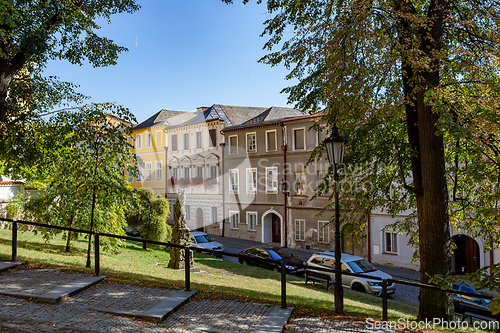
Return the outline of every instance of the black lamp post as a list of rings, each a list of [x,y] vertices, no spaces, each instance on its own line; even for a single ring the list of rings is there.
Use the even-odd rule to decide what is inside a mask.
[[[336,124],[334,124],[332,134],[324,141],[326,146],[329,162],[333,168],[335,185],[335,267],[335,276],[334,295],[335,313],[339,314],[343,314],[343,293],[341,269],[341,244],[340,225],[339,202],[339,181],[338,166],[343,163],[344,145],[345,139],[340,136]]]

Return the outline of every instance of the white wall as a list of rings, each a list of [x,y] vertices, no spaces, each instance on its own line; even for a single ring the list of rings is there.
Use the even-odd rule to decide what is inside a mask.
[[[388,215],[380,214],[373,214],[370,219],[370,247],[371,263],[386,265],[405,268],[415,270],[419,269],[419,262],[412,263],[412,258],[414,249],[408,245],[409,236],[397,234],[397,254],[392,254],[384,253],[384,242],[382,229],[386,226],[395,222],[404,216],[396,217],[392,217]]]

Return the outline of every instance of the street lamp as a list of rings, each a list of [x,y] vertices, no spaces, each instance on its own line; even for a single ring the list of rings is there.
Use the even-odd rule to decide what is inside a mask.
[[[334,124],[333,130],[330,136],[324,140],[326,146],[329,162],[334,171],[335,191],[335,267],[335,279],[334,292],[335,312],[338,314],[343,314],[343,293],[341,269],[341,248],[340,225],[339,202],[339,188],[338,183],[339,181],[338,166],[343,163],[344,147],[345,139],[340,136],[336,124]]]

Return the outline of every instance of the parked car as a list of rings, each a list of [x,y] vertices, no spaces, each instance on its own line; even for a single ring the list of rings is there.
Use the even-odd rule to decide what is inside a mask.
[[[212,250],[218,252],[223,252],[224,248],[222,244],[218,242],[208,234],[203,232],[191,232],[191,240],[194,245],[201,248]],[[217,255],[222,255],[219,253],[217,253]]]
[[[461,295],[454,294],[453,297],[455,311],[460,313],[462,304],[467,305],[467,312],[474,313],[481,315],[489,316],[493,318],[493,316],[489,308],[491,300],[480,297],[481,295],[478,291],[471,287],[464,284],[453,284],[452,286],[453,290],[472,293],[479,295],[477,297]]]
[[[341,255],[341,266],[343,271],[365,275],[367,278],[347,275],[342,275],[342,285],[353,290],[364,292],[380,296],[382,293],[381,281],[370,279],[370,277],[376,277],[386,279],[392,278],[392,276],[377,269],[369,262],[361,257],[343,253]],[[320,252],[318,253],[314,253],[306,262],[306,269],[315,271],[313,268],[316,267],[329,268],[334,269],[335,259],[335,252]],[[388,282],[387,293],[392,294],[396,292],[395,284]],[[321,273],[329,274],[332,281],[335,281],[335,272],[316,271]]]
[[[284,259],[287,273],[292,274],[299,274],[304,272],[304,268],[300,267],[304,265],[303,261],[292,256],[294,255],[289,253],[283,248],[279,247],[272,247],[266,248],[254,247],[239,251],[239,259],[240,264],[249,265],[253,265],[277,271],[281,271],[281,262],[277,261]],[[261,260],[266,259],[268,260]]]
[[[123,228],[127,236],[134,237],[141,237],[140,231],[137,229],[135,228],[125,227]]]

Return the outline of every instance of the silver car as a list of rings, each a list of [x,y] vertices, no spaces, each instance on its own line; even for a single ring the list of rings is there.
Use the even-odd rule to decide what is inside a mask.
[[[365,275],[367,278],[347,275],[342,274],[342,284],[347,287],[353,290],[369,293],[378,296],[382,294],[381,280],[375,280],[368,278],[371,276],[386,279],[391,279],[393,276],[376,269],[372,264],[361,257],[343,253],[341,255],[341,266],[343,271]],[[320,252],[312,255],[306,263],[307,269],[318,267],[329,268],[334,269],[335,259],[335,252]],[[388,282],[387,293],[392,294],[396,291],[395,284]],[[332,281],[336,280],[334,272],[317,271],[325,274],[329,274]]]
[[[191,241],[195,246],[206,249],[212,250],[217,252],[221,252],[225,250],[222,244],[214,240],[211,236],[206,233],[202,232],[191,232]],[[217,255],[222,255],[220,254],[214,253]]]

